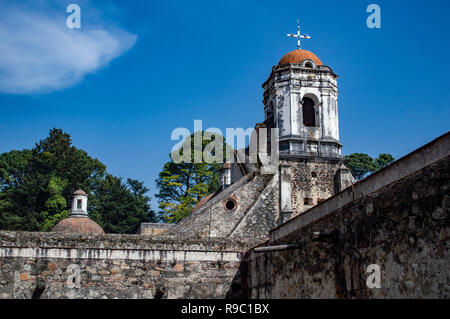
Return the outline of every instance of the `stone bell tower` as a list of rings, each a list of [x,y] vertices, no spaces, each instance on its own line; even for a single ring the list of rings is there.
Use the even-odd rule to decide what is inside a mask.
[[[293,155],[303,157],[309,157],[313,156],[335,158],[341,158],[341,145],[339,141],[339,131],[337,97],[338,97],[337,76],[330,67],[324,66],[317,56],[307,50],[295,50],[285,55],[273,69],[269,79],[263,84],[264,92],[265,120],[268,125],[279,129],[280,145],[280,155]]]
[[[273,69],[268,79],[263,85],[265,120],[266,126],[278,128],[280,163],[280,209],[283,214],[283,220],[289,219],[293,214],[297,215],[316,205],[350,185],[353,179],[349,171],[345,166],[341,153],[342,146],[339,139],[338,105],[337,101],[338,97],[337,76],[330,67],[324,65],[318,57],[312,52],[300,49],[300,42],[297,49],[286,54]],[[300,34],[299,28],[297,34],[288,36],[298,38],[311,38]]]

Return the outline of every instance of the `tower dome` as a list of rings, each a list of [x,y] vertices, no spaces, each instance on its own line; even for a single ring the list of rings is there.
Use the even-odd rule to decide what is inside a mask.
[[[322,65],[322,63],[320,59],[313,53],[309,51],[300,49],[298,49],[288,53],[282,57],[278,64],[279,66],[287,64],[293,64],[291,63],[300,64],[306,60],[311,60],[318,65]]]
[[[104,234],[103,230],[97,223],[90,219],[87,210],[87,199],[88,195],[82,190],[78,190],[73,193],[74,196],[72,206],[70,212],[69,217],[65,219],[60,221],[52,230],[53,232],[72,233],[97,234]]]
[[[54,226],[52,230],[53,232],[72,233],[95,234],[104,234],[103,229],[94,221],[87,217],[70,217],[61,221],[55,226]]]

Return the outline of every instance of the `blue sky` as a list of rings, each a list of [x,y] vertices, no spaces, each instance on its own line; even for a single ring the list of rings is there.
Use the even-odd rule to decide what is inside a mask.
[[[398,158],[449,130],[450,109],[449,78],[450,45],[448,41],[450,2],[446,0],[416,1],[364,0],[318,1],[46,1],[37,0],[20,2],[0,0],[0,143],[0,152],[33,147],[53,127],[61,128],[72,136],[74,145],[83,149],[107,165],[108,171],[118,176],[143,180],[155,194],[155,180],[175,142],[170,140],[171,131],[179,126],[193,130],[194,119],[202,119],[204,128],[253,127],[255,123],[263,121],[262,84],[283,55],[296,48],[296,42],[284,35],[289,32],[296,32],[296,18],[300,19],[303,31],[313,37],[303,42],[302,47],[313,52],[339,75],[339,100],[340,134],[344,154],[363,152],[375,156],[381,153],[390,153]],[[69,3],[78,3],[81,8],[82,29],[67,29],[65,22],[68,15],[65,10]],[[366,8],[371,2],[381,6],[381,29],[368,29]]]

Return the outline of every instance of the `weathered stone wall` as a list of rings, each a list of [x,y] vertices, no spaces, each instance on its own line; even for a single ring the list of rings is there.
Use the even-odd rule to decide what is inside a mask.
[[[154,236],[161,235],[166,232],[169,228],[173,226],[173,224],[153,223],[141,223],[141,224],[137,232],[137,233],[141,235]]]
[[[219,239],[209,240],[187,239],[180,241],[162,237],[154,238],[136,235],[106,235],[102,236],[48,233],[0,232],[0,298],[189,298],[220,298],[240,296],[239,269],[242,252],[248,248],[243,242]],[[76,281],[71,280],[78,268],[80,272],[80,286],[76,286]]]
[[[450,169],[448,151],[449,134],[436,143],[418,151],[396,163],[385,171],[354,186],[357,190],[376,188],[383,179],[385,185],[373,192],[353,194],[354,200],[345,204],[344,198],[349,189],[272,231],[268,245],[294,244],[298,249],[260,253],[249,252],[244,274],[248,296],[254,298],[450,298],[450,236],[449,212],[450,204]],[[377,263],[381,268],[381,288],[369,289],[365,283],[368,277],[367,266]],[[330,237],[319,240],[313,238],[314,231]],[[391,184],[385,174],[395,177],[406,175]],[[410,169],[426,164],[427,160],[432,163],[411,173]],[[441,154],[447,155],[433,164],[433,159]],[[325,210],[334,205],[337,209]]]
[[[178,238],[196,237],[201,238],[207,237],[236,238],[241,238],[249,235],[251,240],[257,237],[267,238],[268,231],[277,225],[278,215],[277,192],[272,190],[278,186],[273,175],[252,174],[248,174],[224,190],[214,195],[206,204],[195,210],[187,217],[181,220],[167,231],[166,235],[174,236]],[[235,204],[233,209],[227,209],[227,202],[230,200],[234,201]]]
[[[339,168],[342,164],[342,161],[336,160],[318,159],[292,160],[284,162],[294,168],[291,170],[292,174],[291,181],[292,185],[291,200],[292,209],[295,216],[324,201],[338,192],[336,182],[336,174]]]
[[[264,241],[270,230],[281,223],[278,204],[279,190],[278,186],[279,174],[275,174],[266,187],[261,193],[251,207],[247,211],[236,225],[230,235],[230,237],[253,239],[257,243]]]

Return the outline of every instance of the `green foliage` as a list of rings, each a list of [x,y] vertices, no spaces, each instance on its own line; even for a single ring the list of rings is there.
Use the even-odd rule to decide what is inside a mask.
[[[172,160],[164,165],[163,170],[159,173],[159,177],[156,181],[159,192],[156,196],[159,200],[160,218],[166,222],[173,223],[189,215],[199,200],[211,193],[217,191],[219,187],[219,171],[232,148],[223,141],[223,150],[222,157],[217,161],[210,163],[203,161],[194,164],[194,136],[201,132],[196,132],[182,144],[191,149],[191,163],[176,163]],[[202,132],[202,152],[211,149],[210,156],[214,156],[216,150],[209,148],[214,139],[205,138],[205,132]],[[183,147],[180,147],[178,153],[183,154]]]
[[[349,161],[347,165],[351,172],[354,177],[359,180],[363,178],[365,175],[374,170],[374,167],[373,158],[366,154],[362,153],[354,153],[344,157],[347,159],[349,159]]]
[[[387,166],[396,160],[394,158],[391,154],[380,154],[374,161],[375,168],[374,171],[375,172]]]
[[[0,229],[34,231],[48,231],[59,221],[69,215],[68,207],[72,199],[72,193],[79,188],[91,195],[88,200],[90,217],[99,223],[108,232],[115,232],[119,233],[134,232],[139,226],[140,222],[155,220],[154,214],[149,205],[149,198],[144,195],[148,190],[140,182],[131,180],[129,185],[123,185],[120,180],[106,173],[106,167],[99,160],[91,158],[86,152],[73,146],[70,136],[59,129],[52,129],[48,137],[41,141],[31,150],[16,151],[0,154]],[[115,178],[124,190],[117,195],[117,185],[109,181]],[[113,202],[109,194],[115,194]],[[104,207],[116,207],[110,211]],[[127,208],[123,211],[118,211],[123,207]]]
[[[42,223],[41,230],[44,231],[51,231],[51,230],[57,223],[63,219],[67,218],[69,215],[69,209],[65,209],[53,214],[49,214],[49,213],[44,211],[43,214],[44,222]]]
[[[63,195],[63,191],[67,184],[67,182],[56,176],[51,177],[48,187],[48,191],[49,197],[45,203],[46,210],[42,212],[42,216],[44,220],[41,227],[41,230],[46,231],[50,231],[58,222],[64,218],[68,217],[69,211],[67,208],[67,202]]]
[[[136,180],[128,179],[127,183],[123,183],[121,179],[108,174],[96,190],[94,194],[95,198],[93,200],[98,206],[93,208],[94,213],[90,217],[101,225],[105,232],[110,233],[136,233],[141,222],[150,221],[155,221],[154,217],[149,219],[150,206],[149,204],[150,198],[144,195],[148,190],[142,183]]]
[[[350,161],[346,165],[350,170],[352,174],[356,179],[361,180],[369,174],[377,171],[387,166],[395,160],[393,156],[389,154],[380,154],[378,158],[374,159],[368,155],[363,153],[354,153],[344,157]]]

